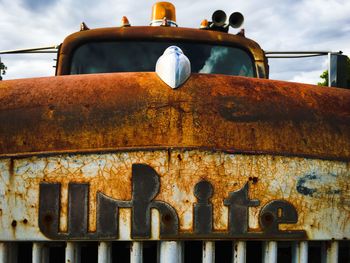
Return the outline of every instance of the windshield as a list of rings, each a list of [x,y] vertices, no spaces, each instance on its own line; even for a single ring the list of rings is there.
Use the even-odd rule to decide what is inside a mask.
[[[154,71],[157,60],[163,53],[166,48],[173,45],[180,47],[185,55],[190,59],[192,72],[199,73],[208,73],[217,74],[236,75],[254,77],[254,65],[251,58],[247,52],[238,48],[226,46],[221,46],[198,43],[155,42],[153,41],[122,41],[120,42],[93,42],[84,44],[78,47],[73,55],[71,63],[71,74],[107,73],[110,72],[139,72]]]

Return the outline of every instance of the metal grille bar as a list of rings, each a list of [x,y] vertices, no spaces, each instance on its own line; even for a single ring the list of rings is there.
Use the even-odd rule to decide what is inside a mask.
[[[349,250],[350,242],[346,241],[341,242],[335,241],[314,242],[304,241],[286,242],[268,241],[254,242],[250,243],[246,241],[233,241],[231,246],[227,246],[228,242],[203,241],[202,246],[202,254],[196,254],[197,260],[201,258],[203,263],[214,263],[217,255],[217,260],[224,255],[225,260],[227,259],[234,263],[255,262],[256,256],[260,257],[259,253],[251,253],[252,251],[256,252],[256,248],[262,247],[262,262],[268,263],[279,262],[283,262],[286,260],[293,263],[305,263],[316,256],[317,260],[323,263],[348,262],[350,258]],[[97,258],[99,263],[111,263],[112,259],[116,262],[122,258],[123,263],[127,257],[133,263],[141,263],[147,260],[150,256],[149,251],[144,253],[144,246],[145,242],[129,242],[130,249],[124,249],[129,246],[124,242],[101,242],[97,245],[96,241],[92,243],[82,242],[66,242],[65,250],[63,250],[62,244],[47,242],[35,242],[31,243],[25,242],[0,242],[0,263],[16,263],[26,259],[26,262],[41,263],[48,263],[52,260],[56,260],[56,255],[63,259],[64,255],[66,263],[78,263],[82,261],[91,262],[96,262]],[[161,263],[168,262],[166,263],[184,262],[185,243],[177,241],[157,241],[158,248],[157,252],[152,253],[152,257],[157,257],[157,261]],[[28,250],[32,249],[32,260],[27,261]],[[86,248],[92,251],[91,248],[96,248],[95,252],[91,253],[87,256]],[[186,250],[192,246],[191,241],[186,243]],[[196,255],[190,253],[185,257],[192,260],[192,255]],[[226,250],[219,249],[222,243]],[[52,248],[54,249],[54,254],[50,255]],[[62,249],[57,255],[58,247]],[[201,250],[201,247],[196,245],[197,249]],[[153,246],[157,246],[152,241]],[[215,255],[216,252],[221,254]]]
[[[112,256],[111,251],[111,243],[109,242],[100,242],[98,246],[98,263],[111,263]]]
[[[265,241],[267,242],[263,242],[263,250],[262,254],[263,256],[263,263],[273,263],[277,262],[277,242],[275,241]]]
[[[215,242],[211,241],[205,241],[203,242],[202,257],[202,262],[205,263],[214,263],[215,261]]]
[[[331,245],[329,250],[327,252],[327,260],[330,262],[338,262],[339,250],[339,242],[335,241],[331,241]]]
[[[246,242],[244,241],[236,241],[234,242],[233,243],[233,263],[245,263],[246,261]]]
[[[66,243],[65,256],[65,262],[68,263],[80,263],[80,251],[79,244],[76,242],[68,242]]]
[[[303,241],[299,242],[294,242],[292,246],[292,263],[307,263],[308,261],[308,242],[306,241]]]
[[[141,242],[132,242],[130,248],[130,262],[133,263],[142,263],[143,261],[143,243]]]
[[[7,262],[7,257],[8,259],[7,251],[8,253],[7,244],[5,243],[0,243],[0,262],[8,263]]]
[[[329,263],[338,262],[338,257],[339,243],[336,241],[327,241],[322,243],[322,263]]]
[[[33,243],[32,250],[32,262],[35,263],[42,263],[43,261],[42,256],[43,248],[43,244],[41,243]]]
[[[163,263],[180,263],[184,261],[183,258],[183,246],[182,242],[176,241],[161,241],[159,245],[160,246],[158,255],[159,259],[158,262]]]
[[[32,263],[42,263],[49,262],[48,251],[44,243],[40,242],[34,242],[32,248]]]

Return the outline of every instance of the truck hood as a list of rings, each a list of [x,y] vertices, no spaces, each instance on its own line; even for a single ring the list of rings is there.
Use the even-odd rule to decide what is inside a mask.
[[[285,155],[340,160],[350,160],[350,90],[278,81],[219,75],[201,74],[194,74],[179,88],[174,90],[161,81],[154,72],[80,75],[0,81],[0,157],[63,152],[115,151],[127,149],[190,148],[199,148],[244,153]]]

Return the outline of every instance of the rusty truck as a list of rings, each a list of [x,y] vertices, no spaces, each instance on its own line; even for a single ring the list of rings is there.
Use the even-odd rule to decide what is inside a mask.
[[[268,60],[264,51],[256,42],[245,37],[243,29],[236,34],[227,33],[229,26],[237,28],[243,23],[243,16],[236,12],[227,18],[223,11],[215,11],[211,21],[203,20],[199,29],[177,27],[174,6],[166,1],[154,4],[151,26],[132,26],[124,16],[120,27],[91,29],[83,22],[80,31],[69,36],[58,46],[56,76],[0,81],[0,262],[272,262],[349,262],[350,214],[350,90],[273,80],[269,80]]]

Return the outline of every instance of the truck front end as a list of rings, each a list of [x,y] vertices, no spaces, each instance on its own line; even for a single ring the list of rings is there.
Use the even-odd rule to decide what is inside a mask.
[[[204,22],[201,29],[177,28],[173,5],[164,3],[156,4],[152,26],[134,27],[124,18],[123,26],[116,28],[88,29],[84,23],[80,31],[67,37],[59,49],[56,77],[0,81],[0,254],[2,262],[203,262],[274,262],[278,261],[308,262],[321,260],[345,262],[349,259],[350,217],[350,90],[268,80],[267,58],[259,45],[241,34],[227,34],[222,12],[216,13],[212,22]],[[236,15],[228,20],[233,26],[240,23],[240,17]]]

